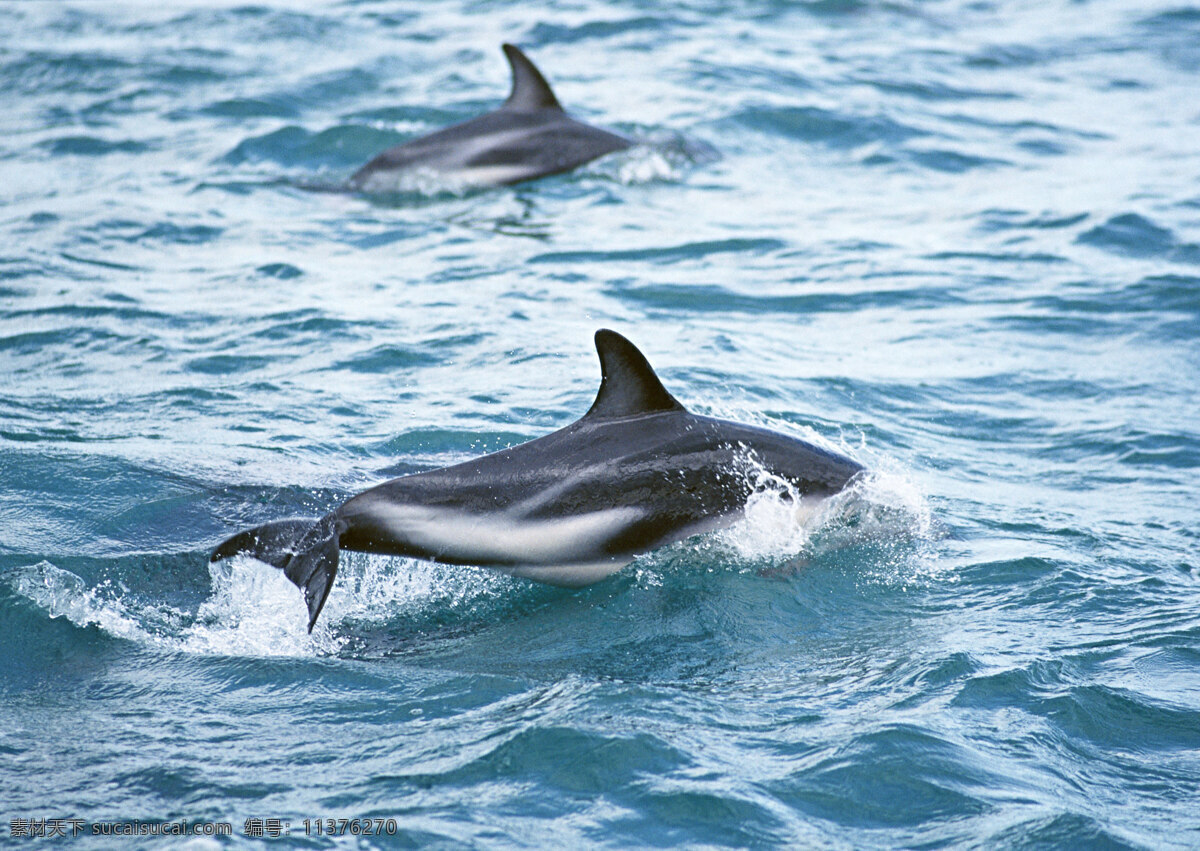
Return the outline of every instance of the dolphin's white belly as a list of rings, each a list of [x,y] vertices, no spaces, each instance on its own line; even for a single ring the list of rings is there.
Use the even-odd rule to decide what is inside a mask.
[[[506,574],[560,587],[579,588],[595,583],[617,572],[631,562],[631,558],[624,557],[613,560],[584,563],[549,565],[526,565],[514,567],[502,567],[494,568]]]

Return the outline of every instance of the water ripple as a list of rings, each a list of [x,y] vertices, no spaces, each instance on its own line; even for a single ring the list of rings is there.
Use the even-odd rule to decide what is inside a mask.
[[[126,5],[0,4],[4,256],[0,258],[0,774],[12,817],[46,818],[55,801],[86,821],[196,819],[290,818],[397,818],[399,843],[502,847],[1197,847],[1200,804],[1200,570],[1195,503],[1200,298],[1195,90],[1200,17],[1195,5],[1118,0],[1029,4],[832,0],[609,6],[553,0],[533,19],[501,4]],[[301,596],[282,573],[246,558],[210,566],[210,549],[232,531],[283,517],[314,517],[385,478],[465,460],[546,434],[586,412],[600,381],[590,335],[608,325],[639,343],[672,392],[697,410],[778,429],[852,453],[873,471],[805,527],[782,492],[764,488],[740,525],[648,554],[596,587],[566,592],[481,570],[346,553],[323,620],[307,634]],[[428,182],[391,198],[342,193],[345,176],[380,150],[495,107],[509,83],[496,46],[505,39],[527,46],[572,114],[636,137],[636,147],[559,178],[482,192]]]

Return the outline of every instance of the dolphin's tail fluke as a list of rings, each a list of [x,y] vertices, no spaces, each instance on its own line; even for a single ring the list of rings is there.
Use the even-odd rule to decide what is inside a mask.
[[[309,614],[308,629],[310,633],[331,589],[338,567],[341,523],[333,513],[316,520],[287,520],[274,522],[239,533],[218,546],[209,560],[214,562],[239,554],[245,554],[283,570],[288,579],[302,589]]]

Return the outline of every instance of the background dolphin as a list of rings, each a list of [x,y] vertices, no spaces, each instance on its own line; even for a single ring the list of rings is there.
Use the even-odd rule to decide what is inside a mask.
[[[632,141],[572,119],[564,111],[541,73],[517,47],[507,44],[501,45],[512,69],[512,93],[499,109],[392,148],[373,158],[349,179],[350,188],[368,192],[396,191],[405,172],[427,170],[470,185],[505,185],[564,172],[608,153],[630,147]]]
[[[580,420],[547,436],[457,465],[394,479],[361,493],[318,520],[284,520],[243,532],[222,543],[211,556],[212,562],[243,552],[280,568],[305,594],[311,631],[336,574],[340,549],[422,558],[440,562],[488,566],[551,584],[581,587],[619,570],[638,553],[734,522],[756,487],[746,462],[792,483],[802,500],[826,497],[841,490],[863,467],[848,458],[776,432],[688,413],[666,390],[641,352],[623,336],[602,328],[594,336],[603,374],[596,401]]]

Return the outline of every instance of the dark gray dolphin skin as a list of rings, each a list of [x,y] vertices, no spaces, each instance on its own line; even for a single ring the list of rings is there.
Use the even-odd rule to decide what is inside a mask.
[[[349,188],[366,192],[397,191],[405,174],[415,171],[428,171],[468,185],[506,185],[564,172],[611,152],[631,147],[632,141],[572,119],[564,111],[541,73],[517,47],[504,43],[503,50],[512,68],[512,91],[500,109],[392,148],[374,158],[350,177]]]
[[[460,464],[387,481],[352,498],[322,518],[274,522],[233,536],[215,549],[211,561],[245,553],[281,569],[305,594],[311,631],[336,574],[340,549],[413,557],[446,563],[486,566],[539,581],[569,587],[591,584],[620,569],[639,553],[735,522],[757,486],[748,466],[789,482],[803,505],[837,493],[864,468],[856,462],[826,449],[765,429],[691,414],[668,393],[641,352],[623,336],[603,328],[594,335],[603,375],[596,400],[583,418],[552,434]]]

